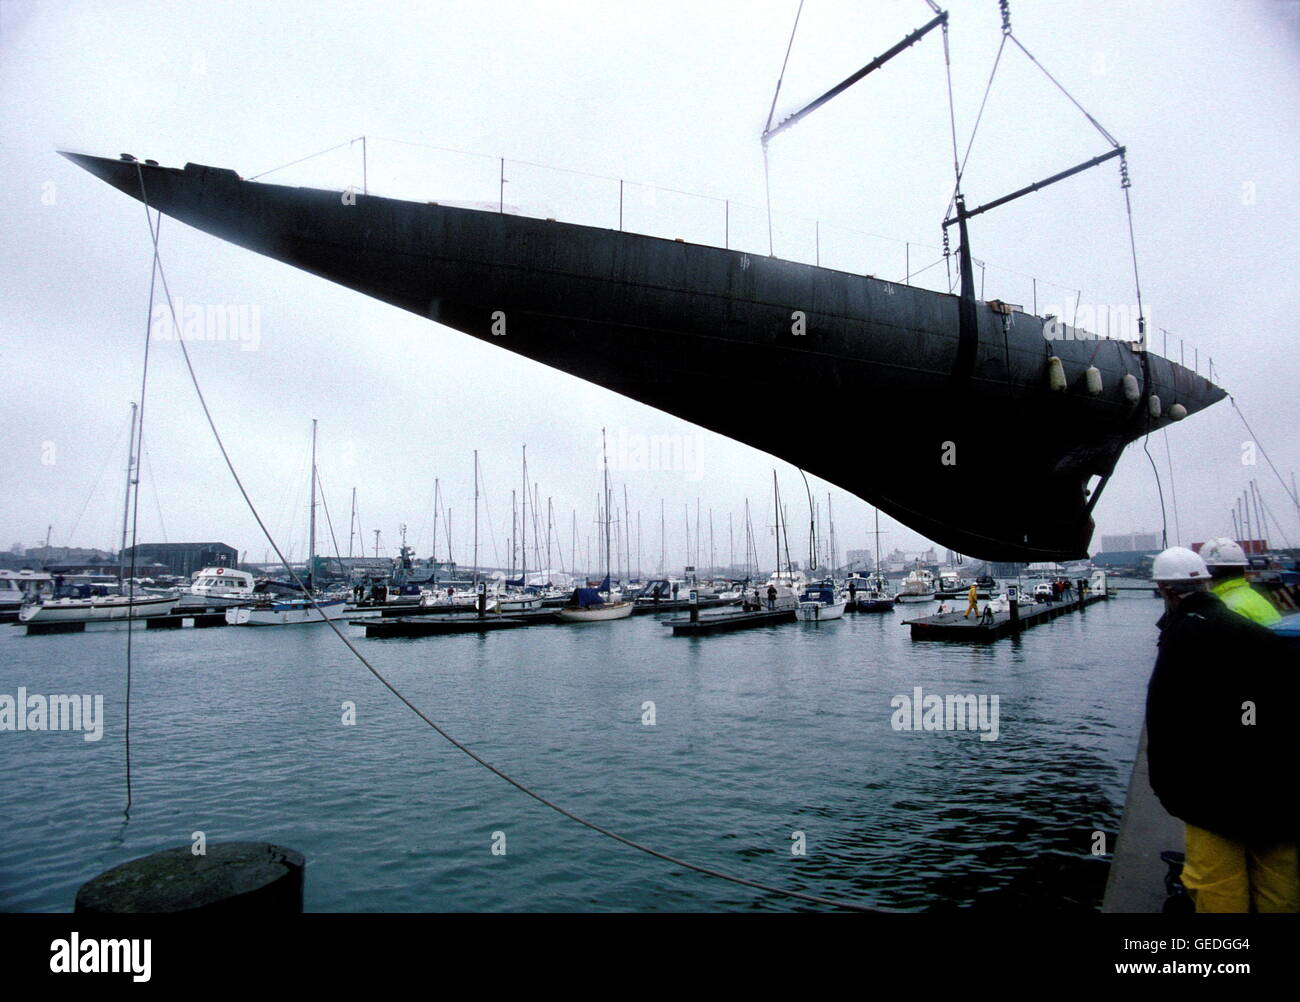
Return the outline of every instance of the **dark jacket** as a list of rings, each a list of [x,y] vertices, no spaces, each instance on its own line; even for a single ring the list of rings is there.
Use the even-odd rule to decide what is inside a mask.
[[[1296,727],[1297,699],[1300,694],[1300,656],[1288,649],[1274,632],[1232,612],[1212,593],[1192,593],[1160,620],[1159,652],[1148,689],[1147,710],[1148,762],[1152,789],[1169,813],[1193,825],[1242,842],[1294,841],[1300,833],[1294,775],[1300,756],[1300,728]],[[1243,724],[1245,702],[1254,703],[1255,724]]]

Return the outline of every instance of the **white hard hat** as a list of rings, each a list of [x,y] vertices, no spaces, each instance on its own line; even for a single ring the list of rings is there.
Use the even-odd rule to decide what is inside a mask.
[[[1223,567],[1248,567],[1248,561],[1242,547],[1232,539],[1224,537],[1220,537],[1209,540],[1201,548],[1200,553],[1207,565],[1212,568]]]
[[[1152,572],[1152,579],[1157,582],[1180,582],[1208,580],[1210,576],[1206,563],[1197,553],[1182,547],[1171,547],[1159,554],[1154,560]]]

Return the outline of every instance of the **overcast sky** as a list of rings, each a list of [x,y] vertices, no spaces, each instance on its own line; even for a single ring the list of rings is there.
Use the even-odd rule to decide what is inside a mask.
[[[5,377],[0,403],[0,543],[75,545],[117,548],[129,402],[138,398],[152,260],[143,207],[55,155],[56,148],[231,167],[246,177],[365,134],[370,191],[425,200],[496,201],[500,155],[507,158],[505,202],[531,214],[617,226],[617,182],[532,168],[525,161],[734,200],[732,243],[762,249],[763,166],[759,142],[798,3],[594,3],[0,2],[0,229],[0,339]],[[658,564],[660,499],[667,509],[669,566],[683,564],[686,509],[712,510],[716,555],[726,561],[728,514],[738,530],[748,497],[764,559],[770,564],[771,470],[777,468],[801,553],[808,509],[798,471],[751,448],[165,219],[161,250],[173,294],[186,302],[247,307],[258,316],[257,342],[193,342],[195,364],[240,472],[276,535],[302,558],[310,419],[320,419],[319,467],[339,545],[345,551],[353,486],[369,550],[377,528],[391,553],[403,522],[421,557],[430,551],[434,478],[450,510],[456,559],[469,561],[473,449],[479,448],[486,491],[482,561],[503,560],[524,442],[531,478],[553,505],[567,565],[574,518],[581,552],[594,529],[600,427],[625,444],[641,436],[681,436],[687,469],[612,471],[615,493],[641,514],[643,566]],[[1104,0],[1012,2],[1015,34],[1128,149],[1142,285],[1156,351],[1209,358],[1287,481],[1300,465],[1295,235],[1300,226],[1300,4],[1294,1],[1145,3]],[[953,178],[941,41],[936,33],[772,143],[772,189],[777,255],[810,260],[819,218],[823,263],[897,279],[931,261]],[[987,263],[985,295],[1030,305],[1037,275],[1039,312],[1078,301],[1103,312],[1135,303],[1118,174],[1111,163],[973,223],[973,254]],[[223,540],[261,561],[267,547],[220,461],[173,343],[155,341],[147,402],[140,541]],[[1105,141],[1019,51],[1005,53],[970,160],[964,186],[973,205],[1107,150]],[[1169,534],[1185,543],[1231,532],[1229,508],[1253,477],[1292,545],[1300,545],[1300,520],[1267,464],[1242,465],[1243,425],[1227,400],[1150,440],[1169,507]],[[922,0],[858,3],[807,0],[777,112],[790,112],[930,18]],[[996,2],[952,2],[953,75],[960,145],[964,150],[1001,36]],[[1098,534],[1160,529],[1155,478],[1140,443],[1129,447],[1097,510]],[[722,203],[629,186],[628,228],[721,243]],[[267,176],[268,181],[336,188],[363,182],[360,143]],[[822,507],[830,490],[839,548],[869,546],[870,506],[816,480]],[[884,548],[926,546],[916,533],[884,518]],[[870,435],[889,433],[845,424],[845,445],[870,458]],[[941,287],[942,264],[917,280]],[[415,143],[485,155],[454,156]],[[721,382],[723,401],[744,390]]]

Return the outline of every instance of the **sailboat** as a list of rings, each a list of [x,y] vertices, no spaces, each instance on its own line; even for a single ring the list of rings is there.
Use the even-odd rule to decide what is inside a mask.
[[[604,459],[605,506],[604,510],[606,571],[601,589],[589,588],[576,588],[571,596],[570,603],[558,611],[557,615],[562,621],[578,623],[593,622],[621,619],[631,616],[635,603],[621,599],[613,600],[611,595],[610,554],[610,496],[607,455],[605,444],[605,432],[602,428],[602,448]]]
[[[743,442],[851,491],[931,540],[959,552],[991,561],[1067,560],[1088,556],[1095,508],[1127,445],[1213,405],[1227,393],[1202,375],[1149,351],[1143,317],[1136,341],[1044,337],[1051,320],[998,300],[985,300],[975,278],[968,224],[984,213],[1118,158],[1122,189],[1129,187],[1125,148],[1108,136],[1109,152],[971,209],[958,186],[942,231],[957,233],[957,294],[779,258],[774,251],[711,246],[568,222],[421,200],[405,200],[243,179],[234,169],[191,163],[172,168],[125,153],[118,158],[62,154],[129,197],[208,233]],[[878,413],[907,412],[909,419],[874,441],[871,465],[832,435],[812,434],[796,422],[754,421],[744,408],[717,408],[716,389],[724,380],[741,397],[763,400],[816,398],[831,384],[851,399],[870,399]],[[948,31],[949,14],[940,10],[931,21],[806,106],[763,132],[763,145],[935,30]],[[998,427],[1015,429],[1013,448],[1002,434],[967,434],[970,414],[996,415]],[[961,440],[961,464],[935,462],[934,443]],[[817,336],[789,337],[793,310]],[[919,409],[915,401],[943,393],[951,406]],[[1006,497],[1035,496],[1033,506],[1005,504]],[[495,318],[510,316],[510,337],[502,337]]]
[[[132,401],[128,459],[123,511],[121,546],[119,552],[117,594],[108,593],[107,588],[115,586],[90,586],[90,590],[104,590],[100,595],[39,597],[19,610],[18,618],[21,623],[125,621],[167,615],[180,601],[180,593],[136,595],[137,582],[126,575],[126,555],[129,519],[133,489],[138,489],[138,457],[136,453],[138,405]]]
[[[316,443],[317,421],[312,419],[312,434],[309,518],[309,547],[305,585],[309,595],[304,597],[279,600],[269,600],[251,605],[228,608],[224,614],[228,625],[244,626],[270,626],[311,624],[342,618],[348,601],[344,597],[328,598],[315,592],[316,548],[316,494],[317,484]]]
[[[798,621],[809,622],[831,621],[842,618],[847,604],[834,580],[832,575],[826,578],[809,582],[801,591],[795,613]],[[810,514],[809,561],[810,569],[817,570],[816,510],[809,490]],[[828,517],[830,510],[830,499],[828,494]],[[830,560],[833,566],[833,554]]]

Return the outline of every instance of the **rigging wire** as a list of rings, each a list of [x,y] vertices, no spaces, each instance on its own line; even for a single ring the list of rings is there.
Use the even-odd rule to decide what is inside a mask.
[[[441,727],[388,680],[340,629],[335,621],[321,614],[323,621],[376,680],[442,738],[459,751],[516,789],[562,816],[599,834],[648,855],[688,870],[754,889],[819,905],[856,911],[886,913],[899,910],[880,907],[871,907],[773,886],[696,864],[657,850],[602,826],[559,805],[486,760]],[[265,524],[236,470],[207,403],[184,339],[179,339],[186,368],[206,421],[224,461],[252,516],[288,574],[302,590],[313,608],[320,612],[318,604],[289,564]],[[157,235],[151,226],[154,266],[174,321],[175,309],[159,254]],[[142,199],[149,219],[149,205],[142,172],[137,164]]]
[[[804,2],[800,0],[786,52],[776,86],[764,132],[764,136],[770,131],[778,98],[788,63]],[[767,222],[769,242],[769,256],[774,256],[774,245],[771,206],[770,175],[768,157],[768,144],[765,137],[762,146]]]
[[[799,470],[805,486],[810,508],[810,570],[816,570],[816,525],[813,500],[811,491],[807,477],[804,471],[800,468]]]
[[[115,452],[123,433],[127,431],[130,421],[129,416],[123,419],[109,448],[105,453],[100,467],[67,536],[65,547],[69,547],[81,520],[91,500],[97,491],[104,474]]]
[[[144,462],[148,472],[156,511],[159,521],[160,530],[164,543],[168,542],[168,538],[161,506],[161,502],[156,479],[147,447],[143,451]]]
[[[1262,490],[1256,489],[1258,502],[1263,509],[1266,520],[1271,520],[1286,545],[1286,549],[1291,549],[1291,542],[1289,537],[1282,527],[1282,523],[1273,515],[1262,495]],[[1264,530],[1267,532],[1267,525]]]
[[[953,193],[945,211],[945,218],[951,213],[957,197],[960,193],[960,184],[965,171],[982,118],[1000,62],[1005,47],[1007,35],[1004,35],[997,52],[970,137],[967,148],[958,168],[954,157],[956,172],[956,179]]]
[[[954,99],[952,79],[949,33],[949,26],[946,21],[942,27],[943,50],[947,85],[947,92],[950,115],[950,125],[954,171],[959,183],[961,170],[958,164],[958,149]],[[938,4],[928,1],[935,12],[939,12]]]
[[[1233,408],[1246,428],[1256,449],[1263,455],[1282,487],[1285,494],[1296,507],[1300,508],[1300,502],[1288,486],[1250,426],[1232,394],[1228,394],[1228,398],[1232,404]]]
[[[341,554],[333,526],[325,494],[325,489],[318,471],[316,477],[318,487],[320,491],[322,507],[324,511],[331,539],[333,543],[335,552],[335,558],[339,567],[343,569]],[[309,575],[313,572],[314,568],[309,568]]]
[[[1113,135],[1107,130],[1089,113],[1082,106],[1064,87],[1028,50],[1009,30],[1004,37],[1009,38],[1048,78],[1075,106],[1106,140],[1114,148],[1120,145]]]
[[[320,151],[256,174],[243,180],[252,181],[287,168],[345,147],[351,147],[357,140],[353,139]]]

